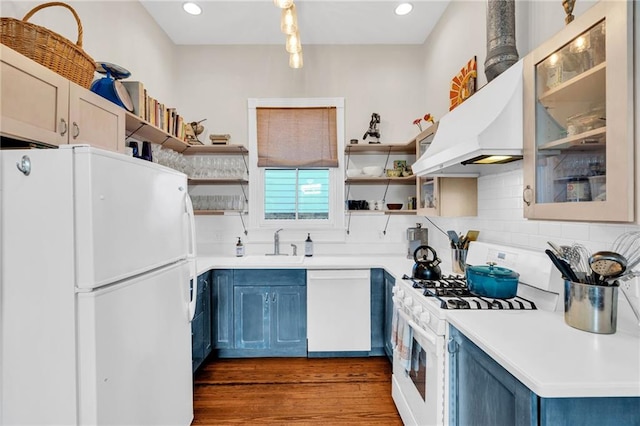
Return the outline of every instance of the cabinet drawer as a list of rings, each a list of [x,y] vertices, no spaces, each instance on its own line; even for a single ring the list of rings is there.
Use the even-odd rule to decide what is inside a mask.
[[[241,285],[281,286],[300,285],[305,285],[306,281],[306,270],[302,269],[265,269],[243,270],[239,269],[234,271],[234,278],[233,280],[234,286]]]

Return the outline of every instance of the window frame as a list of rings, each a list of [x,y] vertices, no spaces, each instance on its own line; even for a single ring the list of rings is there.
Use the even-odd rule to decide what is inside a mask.
[[[329,202],[329,218],[325,220],[281,220],[265,219],[264,202],[264,172],[265,168],[257,166],[258,159],[257,150],[257,130],[256,109],[260,107],[288,107],[292,108],[325,107],[336,107],[336,115],[337,149],[339,153],[344,153],[344,98],[249,98],[248,103],[248,122],[249,174],[250,178],[249,191],[249,228],[253,230],[266,230],[271,231],[282,228],[310,232],[314,230],[333,231],[325,234],[329,240],[344,239],[344,160],[339,156],[338,167],[331,168],[319,167],[319,169],[328,169],[330,193]],[[303,166],[297,169],[311,169]],[[280,167],[269,167],[275,169]]]

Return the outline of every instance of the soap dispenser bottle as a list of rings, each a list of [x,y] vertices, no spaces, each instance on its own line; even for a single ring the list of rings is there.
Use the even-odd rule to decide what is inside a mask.
[[[308,235],[305,241],[305,255],[306,257],[310,257],[313,256],[313,242],[310,237],[310,233],[308,233]]]
[[[236,244],[236,257],[243,257],[245,253],[245,249],[240,237],[238,237],[238,240]]]

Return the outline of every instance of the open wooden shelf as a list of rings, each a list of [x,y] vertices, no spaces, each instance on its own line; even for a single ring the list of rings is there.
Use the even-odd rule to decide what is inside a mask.
[[[398,184],[415,185],[416,181],[416,177],[413,175],[406,177],[389,178],[391,177],[365,177],[347,178],[344,182],[351,184],[378,184],[387,182],[391,184]]]
[[[363,154],[368,153],[386,153],[390,152],[395,153],[415,153],[415,139],[407,143],[399,144],[370,144],[368,143],[350,144],[345,147],[346,154],[353,153]]]
[[[126,121],[126,138],[132,137],[157,144],[175,151],[186,155],[197,154],[245,154],[249,152],[244,145],[192,145],[185,142],[146,121],[132,113],[125,111]]]
[[[191,185],[204,184],[235,184],[233,183],[243,184],[248,183],[248,180],[243,178],[189,178],[187,182]]]
[[[237,214],[246,214],[246,212],[239,210],[194,210],[194,214],[197,215],[219,215],[232,214],[230,213]]]

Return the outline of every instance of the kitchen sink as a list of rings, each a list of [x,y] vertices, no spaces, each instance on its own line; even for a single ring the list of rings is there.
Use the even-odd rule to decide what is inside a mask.
[[[283,265],[302,264],[304,260],[304,256],[276,255],[249,255],[243,257],[243,263],[253,264],[258,265]]]

